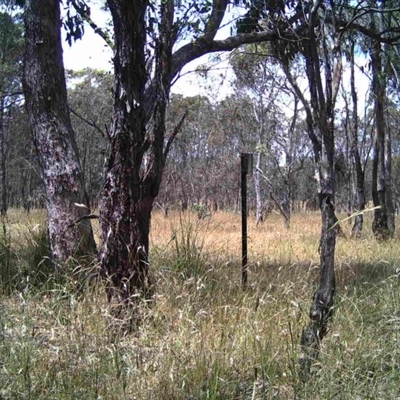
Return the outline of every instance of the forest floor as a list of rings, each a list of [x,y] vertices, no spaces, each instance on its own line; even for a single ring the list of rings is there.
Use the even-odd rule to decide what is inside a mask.
[[[44,212],[35,212],[28,216],[12,211],[0,230],[0,399],[186,400],[191,399],[400,399],[400,236],[384,243],[377,243],[371,233],[371,216],[367,216],[362,240],[349,239],[350,225],[342,221],[342,227],[349,238],[338,238],[336,257],[337,286],[334,317],[309,381],[302,384],[298,371],[299,345],[302,328],[308,323],[308,310],[318,279],[320,218],[318,213],[293,215],[291,229],[286,229],[280,216],[273,214],[257,228],[253,216],[249,221],[249,285],[245,292],[240,286],[241,230],[240,215],[216,212],[210,219],[200,220],[194,215],[173,213],[167,218],[156,211],[153,216],[151,239],[151,269],[156,291],[151,302],[139,301],[128,332],[126,315],[118,319],[106,299],[102,282],[87,283],[88,271],[71,271],[67,277],[53,276],[47,259],[42,257],[46,250]]]

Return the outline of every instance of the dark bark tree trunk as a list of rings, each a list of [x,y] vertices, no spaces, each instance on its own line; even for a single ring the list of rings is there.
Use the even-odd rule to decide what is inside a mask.
[[[7,197],[8,199],[7,180],[7,132],[7,125],[5,114],[5,107],[4,96],[0,100],[0,155],[1,159],[0,163],[1,173],[1,198],[0,213],[2,216],[6,216],[8,207]]]
[[[332,315],[335,287],[334,259],[337,234],[340,230],[334,207],[334,183],[335,179],[334,162],[334,108],[341,77],[340,44],[340,38],[336,36],[333,51],[333,61],[328,55],[326,48],[327,44],[318,42],[314,30],[319,7],[315,7],[308,37],[304,41],[304,55],[306,63],[306,70],[310,93],[310,103],[305,98],[303,93],[291,74],[287,63],[283,62],[283,68],[288,79],[305,108],[306,114],[307,132],[313,146],[314,158],[318,188],[318,194],[322,225],[319,250],[320,254],[320,282],[317,290],[314,295],[309,314],[310,322],[303,330],[301,339],[302,353],[300,360],[300,371],[301,377],[304,381],[309,378],[311,366],[319,356],[320,344],[327,332],[327,326]],[[324,51],[325,87],[324,88],[318,48],[322,45]]]
[[[371,63],[373,76],[372,83],[374,98],[375,132],[374,145],[374,151],[372,167],[372,192],[373,204],[375,208],[374,213],[374,218],[372,226],[373,233],[378,240],[386,240],[391,236],[388,227],[388,222],[386,204],[386,180],[385,157],[385,125],[384,114],[385,92],[385,85],[383,81],[382,58],[381,46],[379,42],[373,42],[371,54]]]
[[[384,161],[385,179],[385,202],[387,218],[388,233],[389,237],[393,237],[395,232],[395,211],[392,188],[392,142],[391,131],[388,125],[388,112],[386,112],[385,118],[385,150],[383,155]],[[381,55],[382,61],[382,80],[385,104],[387,109],[387,80],[391,70],[389,59],[389,47],[387,43],[383,43]],[[384,17],[384,13],[380,13],[379,16],[380,30],[384,33],[391,24],[389,17],[389,21]],[[383,8],[387,7],[386,1],[382,1],[381,6]]]
[[[26,39],[26,48],[23,83],[26,101],[26,106],[33,132],[33,139],[37,152],[46,191],[49,236],[53,255],[56,262],[61,264],[75,257],[95,252],[96,248],[90,221],[84,217],[89,213],[87,197],[84,189],[81,166],[79,161],[77,148],[68,110],[66,86],[62,55],[60,28],[61,20],[58,0],[31,0],[26,2],[25,15]]]
[[[128,304],[136,293],[146,294],[151,286],[148,273],[149,235],[151,214],[155,197],[158,195],[166,155],[169,145],[164,149],[166,107],[170,84],[170,63],[172,48],[173,3],[162,4],[162,14],[161,27],[163,34],[156,45],[156,58],[155,75],[157,82],[151,125],[153,129],[146,131],[147,115],[145,107],[145,90],[149,75],[146,69],[145,45],[146,41],[145,10],[146,0],[132,2],[128,0],[120,1],[108,0],[112,15],[115,33],[115,52],[114,57],[115,81],[114,120],[110,135],[112,143],[111,151],[106,168],[106,177],[100,205],[101,226],[103,243],[100,254],[101,268],[112,284],[109,289],[108,297],[116,296],[123,303]]]
[[[314,295],[309,315],[311,321],[303,331],[301,339],[301,344],[303,351],[300,361],[302,379],[307,381],[311,365],[318,356],[321,341],[327,333],[327,327],[333,311],[335,287],[335,257],[336,235],[340,232],[334,206],[335,183],[334,156],[335,149],[334,138],[334,110],[342,72],[341,55],[341,37],[336,31],[331,39],[332,49],[328,50],[328,37],[321,19],[317,24],[317,19],[320,11],[318,7],[314,7],[311,15],[308,41],[304,46],[313,117],[315,135],[311,134],[311,139],[317,140],[314,146],[315,154],[322,224],[320,244],[320,282],[317,290]],[[318,46],[322,50],[325,74],[324,85],[321,73],[320,57],[318,53]],[[315,28],[319,24],[320,34],[320,39],[316,39]]]

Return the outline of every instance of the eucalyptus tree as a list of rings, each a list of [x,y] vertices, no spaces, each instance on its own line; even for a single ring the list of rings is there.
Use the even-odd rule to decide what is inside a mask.
[[[385,154],[387,145],[385,127],[385,116],[384,111],[386,99],[386,89],[385,64],[386,60],[383,56],[382,44],[376,40],[369,40],[370,50],[372,81],[372,90],[374,98],[375,133],[374,144],[372,178],[372,190],[373,204],[375,208],[372,229],[377,239],[386,239],[391,236],[388,224],[387,191],[387,176],[385,164]],[[372,29],[381,28],[380,24],[381,20],[371,13],[370,18],[370,25]]]
[[[112,284],[108,293],[110,299],[115,293],[123,302],[129,302],[138,291],[146,292],[149,286],[148,264],[150,219],[154,201],[159,191],[166,159],[178,130],[167,136],[165,124],[166,108],[172,83],[179,75],[185,65],[201,56],[218,51],[230,51],[242,44],[273,41],[284,56],[298,46],[310,59],[306,64],[307,75],[310,79],[311,105],[315,118],[310,121],[320,138],[315,141],[314,147],[319,156],[318,165],[320,180],[323,229],[321,244],[321,284],[315,295],[311,312],[313,338],[324,337],[333,302],[334,282],[333,259],[335,244],[333,193],[333,107],[340,68],[340,42],[342,29],[357,28],[357,14],[348,20],[337,12],[336,2],[331,1],[328,8],[325,2],[291,2],[285,6],[284,2],[241,2],[237,0],[189,1],[108,0],[106,4],[112,16],[115,82],[114,88],[113,120],[108,133],[110,146],[105,169],[105,179],[100,199],[100,221],[102,241],[99,257],[102,270]],[[27,101],[34,129],[44,128],[37,112],[43,109],[39,105],[48,106],[50,97],[54,116],[62,116],[63,125],[69,126],[67,109],[64,103],[65,81],[61,79],[62,61],[59,49],[59,5],[49,0],[30,0],[26,5],[27,39],[26,83]],[[249,7],[249,13],[240,20],[240,32],[220,41],[215,38],[224,18],[228,18],[228,5],[235,8],[240,3]],[[90,20],[90,8],[81,0],[69,0],[67,4],[74,5],[78,14],[64,24],[70,29],[70,38],[82,36],[82,22]],[[54,147],[50,155],[44,136],[40,148],[43,166],[59,166],[59,147]],[[43,84],[44,70],[39,68],[41,63],[57,73],[54,80],[46,79],[46,92],[37,93]],[[65,149],[73,149],[65,155],[76,154],[73,136],[68,128],[63,136]],[[325,93],[320,78],[320,54],[324,60],[324,71],[327,71]],[[80,165],[77,161],[73,170],[80,173],[68,175],[81,178]],[[80,215],[78,227],[87,227],[85,215]],[[84,195],[82,184],[72,193]],[[333,46],[334,67],[329,52],[329,45]],[[47,123],[48,132],[56,132],[55,126]],[[46,183],[47,188],[54,187],[51,177]],[[76,200],[69,196],[67,204],[75,204]],[[64,107],[55,109],[55,100]],[[48,190],[48,197],[54,196],[54,190]],[[371,36],[380,37],[379,32],[372,32]],[[177,43],[184,34],[185,43]],[[45,59],[40,51],[47,50]],[[328,33],[333,35],[326,39],[322,38]],[[260,6],[268,8],[261,13]],[[52,214],[49,220],[59,218]],[[47,48],[51,40],[52,48]],[[264,15],[269,17],[262,22]]]
[[[82,171],[78,155],[77,147],[68,109],[66,85],[63,64],[60,26],[61,22],[59,3],[53,0],[32,0],[26,2],[24,15],[26,44],[23,84],[27,109],[33,133],[33,139],[37,152],[46,193],[48,217],[48,229],[52,251],[56,263],[61,264],[74,257],[95,252],[96,248],[90,221],[84,218],[89,213],[87,196],[84,187]]]

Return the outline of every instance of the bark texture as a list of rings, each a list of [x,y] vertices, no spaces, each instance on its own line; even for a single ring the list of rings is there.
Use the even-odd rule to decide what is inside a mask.
[[[66,86],[62,56],[60,28],[61,20],[58,0],[28,0],[25,9],[26,48],[23,83],[29,120],[32,127],[34,143],[37,151],[46,193],[48,217],[48,229],[52,251],[56,262],[63,263],[73,257],[95,252],[96,248],[90,221],[83,217],[90,212],[87,207],[87,198],[84,188],[81,168],[77,148],[68,110]]]
[[[384,114],[385,88],[383,80],[382,59],[381,43],[375,41],[372,46],[371,57],[371,62],[373,73],[373,79],[372,84],[373,88],[374,100],[375,130],[374,147],[374,151],[372,163],[372,195],[374,207],[376,207],[374,211],[374,219],[372,225],[373,232],[377,240],[386,240],[391,236],[388,227],[388,221],[386,203],[386,180],[385,157],[385,125]]]
[[[331,317],[333,308],[335,287],[335,258],[336,236],[340,230],[334,208],[335,180],[334,157],[335,148],[334,137],[334,110],[342,72],[340,41],[341,37],[337,31],[332,33],[330,38],[325,31],[323,22],[319,20],[321,0],[314,5],[311,14],[311,22],[308,34],[308,40],[304,45],[307,72],[311,101],[312,118],[314,123],[313,130],[309,135],[314,145],[314,155],[317,167],[316,176],[318,182],[322,224],[320,244],[320,282],[317,290],[314,295],[309,314],[310,320],[308,326],[304,328],[301,339],[303,353],[300,359],[300,373],[303,380],[308,380],[311,366],[319,354],[320,344],[328,329],[328,323]],[[322,79],[320,59],[318,48],[322,50],[325,75]],[[320,35],[317,39],[315,28],[320,24]],[[332,46],[331,51],[327,51],[329,46]]]
[[[322,221],[322,225],[320,249],[320,281],[319,286],[313,297],[313,299],[309,314],[310,322],[306,328],[302,331],[301,344],[303,353],[300,358],[300,368],[301,376],[304,381],[308,379],[312,363],[314,363],[319,355],[320,343],[328,331],[328,324],[333,312],[335,285],[334,259],[336,239],[336,230],[333,228],[336,222],[336,218],[333,204],[331,203],[330,196],[324,196],[321,207]]]
[[[114,62],[115,72],[115,84],[114,119],[111,131],[111,152],[107,163],[105,183],[101,198],[100,209],[102,236],[103,242],[100,254],[101,269],[111,282],[108,293],[109,301],[114,295],[123,303],[129,303],[136,294],[148,294],[151,284],[148,273],[149,236],[151,212],[155,198],[159,191],[168,144],[164,151],[165,125],[165,115],[170,83],[170,63],[172,48],[173,3],[165,3],[162,7],[161,29],[166,29],[157,44],[155,55],[155,82],[154,86],[151,123],[147,126],[148,118],[145,90],[149,77],[146,67],[145,43],[146,39],[145,13],[147,1],[110,1],[108,3],[112,14],[115,34]]]

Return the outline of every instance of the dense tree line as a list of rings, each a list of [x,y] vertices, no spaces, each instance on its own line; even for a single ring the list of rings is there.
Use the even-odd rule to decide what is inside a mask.
[[[276,202],[283,206],[287,195],[288,173],[290,169],[291,184],[290,193],[291,210],[296,211],[317,210],[315,172],[304,119],[301,110],[295,110],[295,102],[292,109],[280,115],[272,110],[263,111],[263,119],[269,116],[275,120],[266,120],[268,135],[261,143],[257,134],[260,126],[255,113],[256,101],[246,93],[236,92],[222,100],[214,102],[208,97],[184,97],[180,95],[172,95],[168,109],[167,130],[172,131],[180,117],[188,110],[188,115],[171,149],[171,156],[167,163],[157,203],[164,210],[171,209],[184,210],[200,204],[212,211],[221,210],[238,211],[240,202],[239,173],[239,153],[244,150],[263,155],[261,185],[264,213],[273,208],[278,211]],[[68,99],[83,171],[85,186],[92,207],[96,209],[102,181],[105,155],[108,148],[107,131],[111,118],[112,84],[112,74],[94,70],[68,72],[67,79],[69,83]],[[30,140],[29,126],[24,108],[19,105],[14,110],[15,114],[10,124],[12,142],[6,143],[10,153],[5,168],[9,175],[8,182],[7,203],[10,207],[25,208],[45,206],[45,193],[39,177],[36,155]],[[354,164],[351,158],[350,127],[348,105],[345,100],[338,109],[336,123],[336,205],[342,211],[354,212],[353,168]],[[371,190],[371,152],[374,122],[368,97],[364,100],[366,110],[359,119],[359,146],[363,167],[367,169],[365,186],[367,203],[372,201]],[[398,210],[398,187],[395,183],[400,179],[398,164],[399,135],[396,127],[399,119],[395,101],[387,112],[387,126],[392,132],[394,168],[392,174],[394,192],[393,199]],[[249,186],[250,208],[256,212],[255,176]],[[290,127],[296,111],[297,116],[293,134]],[[344,91],[342,96],[349,100],[350,93]]]

